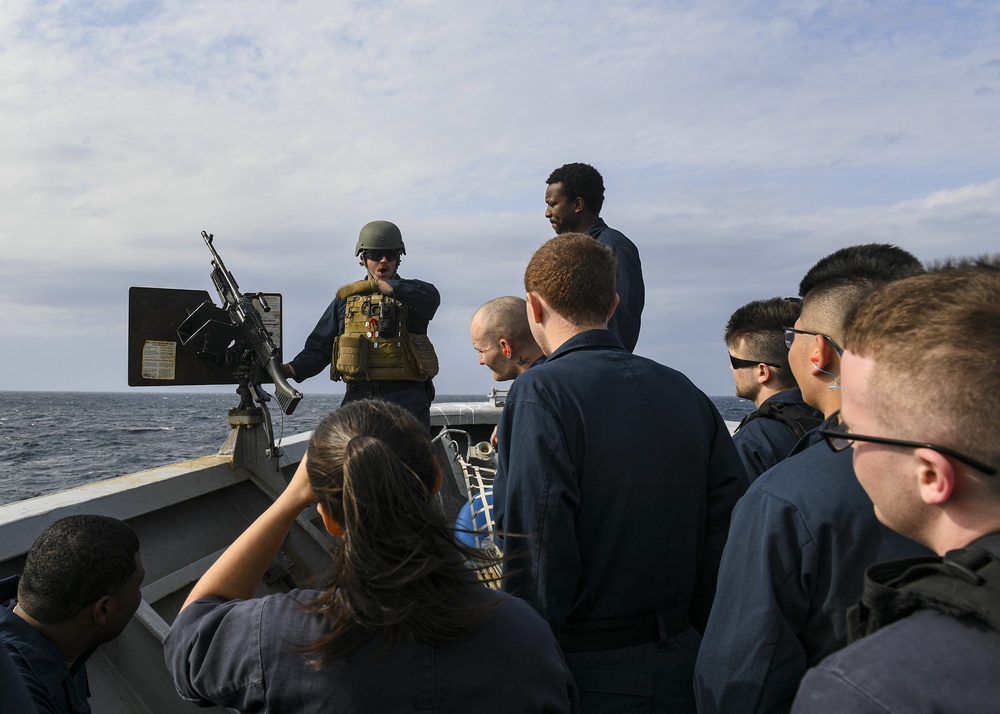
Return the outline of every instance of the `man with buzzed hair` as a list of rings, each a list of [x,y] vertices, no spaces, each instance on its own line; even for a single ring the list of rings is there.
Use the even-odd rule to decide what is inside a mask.
[[[40,712],[91,712],[85,663],[96,647],[117,637],[125,628],[141,602],[140,586],[144,576],[137,537],[131,527],[117,519],[96,515],[77,515],[58,520],[43,531],[27,554],[23,574],[0,581],[0,644],[10,655]]]
[[[496,381],[512,380],[528,369],[544,361],[544,356],[532,334],[527,320],[525,299],[513,296],[494,298],[481,306],[472,317],[470,328],[472,343],[479,355],[479,363],[488,367]]]
[[[616,259],[616,289],[620,299],[618,306],[608,323],[608,329],[616,335],[628,351],[634,351],[639,335],[645,292],[640,257],[635,244],[620,232],[609,227],[600,216],[604,201],[604,187],[602,175],[591,165],[580,163],[569,163],[553,171],[548,178],[545,196],[546,207],[545,215],[557,234],[573,232],[586,234],[610,248]]]
[[[751,481],[787,456],[800,438],[822,422],[822,415],[804,402],[788,363],[788,350],[784,342],[784,326],[793,324],[801,311],[800,299],[775,297],[768,300],[753,301],[737,309],[729,319],[725,333],[737,396],[754,402],[756,409],[742,420],[734,435],[734,441]]]
[[[557,635],[580,692],[582,711],[694,711],[691,677],[700,634],[712,602],[719,556],[727,536],[731,509],[745,488],[746,476],[724,423],[710,400],[679,372],[628,352],[606,326],[619,301],[615,288],[615,259],[610,250],[585,234],[561,234],[536,250],[525,271],[529,325],[547,360],[514,380],[500,422],[499,465],[494,494],[498,529],[505,534],[505,589],[526,600],[548,621]]]
[[[890,528],[931,548],[939,556],[877,564],[868,569],[862,603],[850,613],[852,645],[828,657],[804,678],[793,709],[804,714],[843,712],[995,712],[1000,696],[1000,486],[1000,423],[995,398],[1000,389],[1000,273],[995,262],[967,261],[968,267],[951,267],[889,285],[863,300],[847,323],[842,364],[843,399],[840,415],[821,433],[831,448],[852,455],[856,477],[873,502],[875,516]]]
[[[871,502],[855,478],[849,454],[833,454],[815,431],[792,454],[756,479],[735,509],[720,572],[717,596],[698,658],[695,682],[699,712],[788,712],[804,672],[847,642],[845,611],[860,597],[865,568],[881,560],[925,554],[927,550],[882,526],[873,515]],[[805,276],[799,288],[804,301],[799,318],[785,330],[790,366],[806,402],[830,418],[841,407],[840,366],[845,316],[867,292],[882,285],[923,272],[923,266],[913,255],[893,245],[867,244],[842,249],[820,260]]]

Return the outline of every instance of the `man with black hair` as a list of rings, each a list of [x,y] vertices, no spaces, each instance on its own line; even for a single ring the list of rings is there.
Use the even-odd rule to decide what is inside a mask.
[[[141,602],[140,586],[144,576],[137,537],[131,527],[117,519],[96,515],[77,515],[58,520],[44,530],[29,550],[22,575],[0,580],[0,644],[10,655],[39,711],[48,712],[90,712],[88,687],[85,663],[96,647],[117,637],[127,625]]]
[[[844,341],[842,409],[822,435],[830,448],[851,455],[858,480],[874,504],[874,513],[886,526],[931,548],[939,556],[883,563],[868,568],[861,605],[850,612],[851,645],[827,658],[805,676],[792,711],[812,714],[882,712],[995,712],[1000,700],[1000,467],[1000,431],[995,401],[1000,382],[995,356],[1000,353],[1000,275],[995,262],[969,260],[947,262],[944,269],[889,285],[865,299],[849,318]]]
[[[607,327],[617,336],[628,351],[633,352],[639,337],[642,310],[644,306],[645,294],[640,257],[635,244],[619,231],[609,228],[600,215],[604,200],[604,187],[602,175],[592,166],[581,163],[569,163],[553,171],[548,178],[545,196],[546,207],[545,215],[557,234],[576,232],[589,235],[610,248],[617,261],[616,281],[619,304]]]
[[[822,414],[804,402],[788,363],[788,350],[784,343],[784,327],[795,323],[801,310],[801,301],[797,299],[776,297],[768,300],[753,301],[737,309],[729,319],[725,333],[737,396],[754,402],[756,409],[742,420],[733,438],[751,481],[787,456],[800,438],[822,422]]]
[[[871,502],[854,475],[849,453],[832,453],[815,430],[797,445],[794,453],[755,479],[735,509],[719,575],[718,591],[698,657],[695,680],[699,712],[788,712],[806,670],[846,643],[845,610],[860,598],[865,568],[878,561],[925,554],[927,550],[881,525],[872,512]],[[869,244],[843,248],[817,262],[801,282],[803,305],[798,319],[784,330],[789,362],[805,401],[829,419],[841,408],[841,359],[845,316],[865,294],[876,287],[923,272],[923,266],[913,255],[893,245]]]

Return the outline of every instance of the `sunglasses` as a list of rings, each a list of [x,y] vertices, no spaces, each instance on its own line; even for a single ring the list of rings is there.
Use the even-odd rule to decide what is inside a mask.
[[[840,418],[840,412],[838,411],[832,415],[826,428],[821,428],[818,432],[834,452],[840,452],[848,448],[856,441],[884,444],[910,448],[926,448],[951,457],[966,464],[987,475],[997,475],[997,469],[949,448],[933,444],[888,438],[854,434],[849,432]]]
[[[784,339],[786,348],[790,350],[796,334],[803,334],[807,335],[820,336],[829,341],[839,355],[842,356],[844,350],[828,335],[818,332],[802,330],[792,327],[784,327]]]
[[[760,364],[764,364],[776,368],[780,369],[781,365],[776,364],[763,361],[754,361],[741,359],[729,354],[730,360],[733,369],[737,369],[755,367]]]
[[[399,256],[399,252],[390,250],[373,250],[364,252],[364,259],[380,262],[384,259],[388,262],[393,262],[398,260]]]

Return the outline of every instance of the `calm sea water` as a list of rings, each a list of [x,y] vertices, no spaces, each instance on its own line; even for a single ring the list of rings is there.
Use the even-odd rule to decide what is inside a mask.
[[[0,505],[216,452],[230,433],[226,413],[239,402],[235,394],[129,392],[112,393],[0,392]],[[272,408],[275,435],[290,435],[309,430],[341,402],[341,395],[307,395],[290,418]],[[712,397],[724,418],[737,421],[752,409],[752,403],[733,397]],[[483,395],[439,395],[438,401],[485,401]]]

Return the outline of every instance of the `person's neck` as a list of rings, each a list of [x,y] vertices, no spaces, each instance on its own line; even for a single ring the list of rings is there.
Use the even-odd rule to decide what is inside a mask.
[[[802,390],[803,399],[808,405],[821,412],[825,419],[829,417],[841,408],[842,400],[841,392],[839,388],[831,389],[828,383],[818,381],[810,386],[812,387],[807,395],[806,390]]]
[[[588,232],[600,219],[599,215],[589,211],[588,211],[580,215],[579,219],[576,222],[576,226],[572,232],[587,234]]]
[[[519,373],[523,373],[532,367],[532,366],[543,354],[541,348],[536,351],[528,353],[519,353],[517,359],[517,368]]]
[[[789,389],[788,387],[776,388],[766,385],[761,385],[759,390],[754,400],[755,407],[759,409],[763,403],[773,396]]]
[[[995,500],[991,498],[984,498],[979,494],[968,493],[952,501],[939,511],[938,515],[926,528],[924,533],[918,535],[918,542],[923,543],[942,556],[949,551],[966,547],[983,536],[1000,531],[1000,514]]]
[[[570,339],[578,335],[591,330],[607,330],[607,324],[579,325],[575,325],[561,319],[547,326],[546,331],[547,342],[549,349],[545,356],[550,356],[563,344]]]
[[[38,621],[17,604],[13,612],[37,631],[58,650],[67,666],[71,666],[89,647],[80,636],[80,620],[82,613],[66,622],[56,625],[52,625]]]

